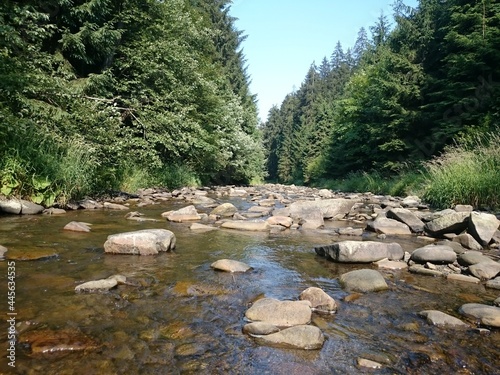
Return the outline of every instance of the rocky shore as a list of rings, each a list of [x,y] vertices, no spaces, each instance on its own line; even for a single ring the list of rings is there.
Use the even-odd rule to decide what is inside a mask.
[[[271,236],[290,236],[320,233],[329,235],[332,241],[314,247],[310,256],[320,256],[337,263],[366,264],[366,268],[341,274],[338,280],[347,293],[371,293],[387,290],[387,273],[401,271],[443,278],[453,282],[475,283],[500,292],[500,223],[498,214],[479,211],[470,206],[460,205],[439,211],[432,210],[416,196],[402,197],[382,196],[369,193],[357,194],[338,193],[324,189],[268,184],[252,187],[183,188],[178,190],[144,189],[135,194],[122,193],[109,200],[87,199],[69,204],[63,208],[45,208],[24,201],[3,199],[0,203],[0,210],[7,214],[27,214],[64,215],[67,210],[121,210],[125,220],[183,223],[194,232],[223,230],[267,233]],[[292,295],[285,301],[268,298],[257,299],[244,313],[246,324],[242,325],[242,331],[261,345],[310,350],[321,349],[325,338],[320,329],[311,323],[313,314],[334,314],[338,308],[337,302],[321,289],[312,286],[298,295]],[[419,316],[434,325],[455,329],[480,329],[483,334],[487,330],[500,328],[500,297],[490,305],[474,303],[462,304],[455,316],[436,310],[415,311]],[[110,234],[103,246],[105,254],[153,255],[174,250],[176,246],[175,232],[165,229],[146,229],[138,231]],[[89,281],[76,287],[75,292],[82,293],[105,292],[119,285],[127,284],[127,276],[114,275],[105,279]],[[221,259],[211,265],[214,272],[249,272],[253,268],[237,259]],[[176,210],[163,212],[161,217],[146,217],[141,212],[142,207],[170,202],[176,202],[182,207]],[[87,233],[92,231],[92,223],[71,221],[63,229]],[[400,242],[409,238],[417,239],[424,245],[409,252],[404,250]],[[378,368],[383,365],[360,357],[361,366]],[[0,245],[0,256],[10,259],[8,249]],[[232,204],[230,199],[238,199],[239,205]]]

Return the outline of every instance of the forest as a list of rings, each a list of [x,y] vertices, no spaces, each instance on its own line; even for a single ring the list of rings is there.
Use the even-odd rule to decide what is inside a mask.
[[[146,186],[176,186],[194,184],[249,183],[263,178],[264,156],[258,129],[256,98],[249,91],[249,79],[241,46],[244,36],[234,26],[234,20],[229,14],[229,0],[171,0],[164,2],[153,0],[64,0],[28,1],[2,1],[0,5],[0,180],[1,194],[20,196],[48,205],[91,194],[119,189],[127,191]]]
[[[331,55],[309,68],[299,89],[287,95],[280,106],[272,107],[264,124],[258,123],[256,94],[251,94],[243,45],[245,32],[237,29],[230,14],[231,0],[85,0],[5,1],[0,4],[0,194],[21,197],[46,205],[63,204],[72,199],[112,191],[133,191],[140,187],[222,184],[252,184],[269,181],[401,194],[416,190],[437,206],[459,202],[499,207],[500,157],[498,128],[500,112],[500,3],[495,0],[421,0],[415,9],[398,0],[393,4],[393,15],[381,15],[369,30],[361,28],[353,46],[345,49],[338,42]]]
[[[420,0],[417,8],[406,6],[402,0],[393,3],[393,20],[382,14],[369,30],[360,29],[354,45],[346,50],[338,42],[330,57],[325,57],[319,65],[312,64],[299,89],[287,95],[281,106],[272,108],[263,127],[263,135],[267,159],[267,169],[270,179],[286,183],[330,185],[339,188],[384,190],[382,185],[390,179],[388,191],[399,194],[415,181],[431,203],[444,206],[462,200],[476,205],[485,204],[497,205],[500,192],[500,139],[498,135],[500,114],[500,2],[493,0]]]

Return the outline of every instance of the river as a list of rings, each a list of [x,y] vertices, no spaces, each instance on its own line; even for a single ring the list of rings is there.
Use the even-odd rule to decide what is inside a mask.
[[[479,285],[402,272],[383,272],[389,285],[388,291],[351,296],[340,287],[338,279],[341,274],[359,268],[373,268],[369,265],[337,264],[316,255],[312,247],[343,239],[315,232],[308,235],[299,231],[276,234],[251,233],[229,230],[193,232],[186,223],[126,221],[123,211],[78,210],[59,216],[0,216],[0,243],[9,249],[8,254],[43,253],[54,256],[39,260],[15,260],[16,280],[15,311],[20,340],[16,346],[15,370],[7,365],[8,314],[0,321],[0,338],[2,353],[0,373],[41,374],[362,374],[500,374],[500,333],[498,329],[482,335],[478,330],[457,330],[434,327],[416,314],[421,310],[436,309],[463,319],[457,311],[462,304],[472,302],[491,304],[499,292]],[[335,315],[314,315],[312,323],[322,330],[327,339],[321,350],[296,350],[260,346],[242,332],[245,311],[253,301],[264,296],[285,300],[296,300],[301,291],[311,286],[320,287],[337,301],[339,308]],[[175,251],[155,256],[110,255],[104,253],[103,246],[107,235],[146,228],[165,228],[175,233],[178,242]],[[22,341],[24,333],[44,330],[55,332],[77,332],[91,339],[96,346],[85,351],[41,353],[34,355]],[[79,294],[74,291],[75,286],[87,281],[105,278],[115,274],[121,274],[134,281],[135,285],[121,285],[105,294]],[[252,271],[242,274],[231,274],[214,271],[209,264],[223,258],[239,260],[253,267]],[[183,207],[186,203],[171,201],[139,209],[148,217],[159,218],[162,212]],[[7,312],[7,261],[0,261],[2,311]],[[78,233],[61,230],[69,221],[79,221],[93,224],[91,233]],[[380,370],[368,370],[357,366],[357,358],[366,358],[384,364]],[[425,244],[413,237],[401,243],[405,249],[412,250]],[[248,207],[248,202],[240,198],[226,198],[241,209]]]

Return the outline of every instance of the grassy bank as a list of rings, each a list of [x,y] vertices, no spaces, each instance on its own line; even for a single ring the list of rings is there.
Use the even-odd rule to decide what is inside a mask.
[[[463,140],[447,148],[443,154],[411,170],[402,171],[399,175],[385,176],[378,172],[358,172],[347,175],[345,179],[324,181],[320,184],[331,189],[346,192],[365,192],[369,191],[375,194],[385,194],[402,196],[415,194],[421,196],[427,203],[436,208],[443,208],[452,207],[457,204],[470,204],[476,208],[495,209],[500,208],[500,136],[496,134],[488,134],[471,139]]]

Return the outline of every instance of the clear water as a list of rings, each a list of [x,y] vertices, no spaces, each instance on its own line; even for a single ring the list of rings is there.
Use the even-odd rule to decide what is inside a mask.
[[[273,235],[222,230],[200,233],[190,231],[189,225],[165,222],[137,222],[124,219],[125,212],[79,210],[60,216],[0,216],[0,243],[9,248],[9,253],[32,252],[58,253],[58,257],[35,261],[16,261],[17,284],[16,308],[21,340],[26,332],[48,328],[57,331],[69,329],[77,330],[98,342],[98,349],[79,352],[32,355],[26,346],[17,345],[15,373],[24,374],[362,374],[500,374],[500,333],[498,329],[485,336],[474,330],[459,331],[431,326],[416,314],[421,310],[437,309],[458,317],[457,309],[465,302],[491,303],[499,293],[483,286],[400,272],[384,273],[391,290],[343,299],[348,295],[339,285],[338,276],[351,270],[370,266],[336,264],[316,255],[312,247],[343,239],[326,234],[305,235],[298,232]],[[297,299],[301,291],[310,286],[321,287],[339,303],[339,312],[332,316],[315,315],[312,323],[321,328],[327,338],[322,350],[306,351],[257,346],[252,339],[241,332],[245,311],[254,300],[263,296],[289,300]],[[167,228],[177,235],[177,247],[174,252],[148,257],[104,254],[103,245],[107,235],[146,228]],[[104,278],[114,274],[123,274],[137,286],[122,285],[106,294],[75,294],[74,287],[82,282]],[[209,264],[224,257],[245,262],[254,268],[251,272],[233,275],[212,270]],[[7,321],[2,318],[0,325],[1,373],[13,373],[7,365]],[[148,217],[159,218],[161,212],[186,206],[179,201],[137,209]],[[7,318],[7,261],[0,263],[2,314]],[[92,233],[63,232],[64,225],[73,220],[92,223]],[[368,370],[355,366],[359,356],[385,363],[381,370]],[[411,238],[401,244],[410,250],[423,245]],[[241,208],[248,205],[244,200],[234,199]]]

